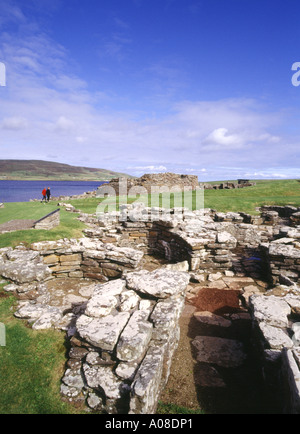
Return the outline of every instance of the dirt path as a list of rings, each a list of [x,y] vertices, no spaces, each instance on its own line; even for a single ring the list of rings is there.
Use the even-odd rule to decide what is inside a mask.
[[[6,223],[0,224],[0,233],[10,232],[19,230],[23,230],[32,229],[36,220],[12,220]]]

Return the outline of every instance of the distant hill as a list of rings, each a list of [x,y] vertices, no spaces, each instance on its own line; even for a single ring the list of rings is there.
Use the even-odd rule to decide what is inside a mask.
[[[53,162],[38,160],[0,160],[0,180],[49,180],[68,181],[72,180],[91,181],[103,181],[122,176],[130,178],[132,176],[125,174],[103,169],[74,166]]]

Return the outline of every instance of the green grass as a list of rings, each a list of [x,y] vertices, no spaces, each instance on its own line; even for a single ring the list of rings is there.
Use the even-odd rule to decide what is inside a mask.
[[[242,189],[222,190],[205,190],[205,207],[215,209],[221,212],[229,212],[227,211],[237,212],[241,211],[246,213],[255,214],[256,212],[255,208],[264,205],[291,205],[299,207],[300,205],[300,183],[296,180],[265,180],[260,181],[256,181],[256,186],[241,188]]]
[[[37,230],[33,229],[0,234],[0,248],[10,246],[14,247],[22,241],[25,245],[29,245],[34,242],[50,240],[56,240],[64,238],[78,238],[82,237],[82,230],[86,227],[83,223],[77,220],[78,214],[74,213],[66,212],[64,208],[60,208],[60,225],[51,230]],[[6,203],[4,208],[0,208],[0,224],[11,220],[28,219],[38,220],[47,214],[57,209],[56,203],[41,204],[40,202],[25,202],[23,203]]]
[[[206,208],[210,208],[215,209],[220,212],[244,212],[252,214],[257,214],[256,208],[265,205],[287,205],[300,206],[300,183],[296,180],[265,180],[258,180],[255,186],[229,190],[205,190],[203,205]],[[98,198],[94,198],[83,200],[76,200],[70,201],[74,206],[87,213],[95,213],[99,202],[105,203],[109,206],[109,210],[118,210],[118,205],[119,201],[122,203],[130,203],[136,200],[144,203],[148,206],[158,206],[162,205],[162,198],[158,195],[141,195],[138,199],[122,196],[118,198],[111,197],[104,200]],[[170,196],[167,196],[166,207],[181,206],[186,206],[190,209],[198,209],[195,204],[195,193],[187,192],[185,195],[185,202],[181,202],[181,193],[176,193]]]
[[[60,391],[60,381],[65,369],[66,353],[64,334],[56,331],[34,331],[26,325],[24,321],[15,318],[11,312],[16,302],[15,297],[4,295],[3,285],[0,285],[0,321],[5,325],[6,333],[6,347],[0,347],[0,414],[71,414],[77,412],[74,408],[61,400]]]

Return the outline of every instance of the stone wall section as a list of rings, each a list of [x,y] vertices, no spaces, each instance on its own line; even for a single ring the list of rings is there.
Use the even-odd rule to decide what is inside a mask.
[[[253,323],[253,339],[263,376],[265,387],[271,400],[275,400],[276,406],[281,409],[283,414],[300,414],[300,296],[300,288],[296,285],[290,282],[289,285],[278,285],[274,288],[268,291],[263,295],[252,295],[249,300],[250,309]]]
[[[185,291],[189,281],[189,273],[175,272],[164,269],[160,269],[153,272],[130,272],[125,279],[120,279],[98,286],[88,303],[84,314],[77,319],[76,332],[71,341],[72,346],[69,356],[69,366],[62,380],[62,394],[66,399],[79,400],[86,399],[92,409],[106,413],[150,414],[155,412],[159,396],[168,379],[173,354],[178,344],[179,336],[178,322],[184,305]]]
[[[190,191],[200,189],[199,184],[198,177],[194,175],[183,175],[171,173],[161,173],[159,174],[145,174],[139,178],[117,178],[113,179],[107,184],[100,186],[97,191],[97,195],[107,194],[110,188],[111,190],[117,196],[122,195],[126,195],[131,191],[133,193],[134,188],[138,189],[140,186],[142,191],[148,194],[153,193],[157,187],[162,193],[163,188],[172,189],[172,192]],[[122,187],[126,190],[121,191]]]
[[[58,209],[54,211],[45,216],[39,220],[35,222],[34,227],[34,229],[50,230],[56,227],[60,224],[60,210]]]
[[[205,209],[198,211],[190,211],[184,208],[167,210],[166,214],[161,214],[158,209],[149,208],[139,202],[133,205],[123,205],[120,211],[114,213],[113,218],[106,214],[98,215],[99,222],[95,222],[94,226],[86,231],[86,235],[93,237],[98,233],[101,238],[113,239],[117,245],[136,246],[146,253],[163,255],[170,262],[178,262],[188,260],[191,271],[196,271],[200,269],[210,272],[217,269],[222,270],[228,270],[233,266],[234,252],[238,247],[246,247],[259,248],[261,244],[272,240],[278,231],[277,227],[269,224],[269,218],[261,215],[253,216],[243,213],[218,213],[210,209]],[[99,234],[99,225],[101,229]]]
[[[53,278],[67,277],[76,278],[86,278],[95,279],[99,281],[105,282],[112,278],[116,278],[121,277],[124,271],[135,269],[139,264],[143,256],[143,252],[127,247],[118,247],[112,244],[107,244],[102,242],[98,239],[83,238],[78,240],[66,240],[39,242],[31,245],[31,249],[42,257],[44,264],[49,268]]]

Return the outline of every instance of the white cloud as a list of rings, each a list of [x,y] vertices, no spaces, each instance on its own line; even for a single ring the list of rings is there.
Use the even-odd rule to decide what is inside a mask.
[[[147,166],[141,166],[127,167],[127,169],[132,170],[136,170],[141,171],[146,170],[158,172],[156,171],[166,171],[168,170],[167,167],[166,167],[162,165],[157,166],[151,165]]]
[[[271,170],[267,170],[269,171],[263,171],[251,172],[245,173],[245,176],[250,178],[275,179],[286,179],[290,177],[287,174],[278,172],[274,172]]]
[[[229,132],[227,128],[218,128],[213,131],[204,139],[203,143],[208,145],[212,144],[228,146],[232,146],[234,147],[242,145],[243,141],[241,137],[240,137],[236,134],[229,134]]]
[[[4,118],[0,125],[2,129],[7,130],[12,130],[16,131],[25,129],[28,125],[28,123],[26,119],[21,117],[12,117],[8,118]]]
[[[151,116],[149,111],[143,118],[140,112],[116,110],[121,97],[106,94],[105,88],[95,93],[89,91],[87,82],[73,72],[71,60],[65,48],[56,43],[42,31],[35,27],[34,32],[29,32],[29,23],[23,38],[0,32],[0,59],[6,59],[7,73],[7,88],[0,88],[0,114],[1,142],[6,144],[6,154],[1,158],[32,158],[47,159],[49,148],[58,161],[79,165],[84,159],[90,161],[91,166],[109,168],[113,170],[154,171],[184,171],[187,166],[190,172],[208,177],[216,174],[215,166],[221,163],[225,167],[238,166],[241,171],[249,170],[253,173],[265,173],[265,167],[277,167],[281,164],[286,164],[290,158],[289,153],[293,154],[293,164],[300,164],[298,138],[294,137],[288,142],[284,142],[283,134],[279,133],[283,114],[268,110],[257,101],[243,98],[208,101],[182,101],[172,105],[160,116]],[[159,77],[160,82],[176,85],[182,81],[175,65],[167,61],[148,68],[153,80]],[[118,56],[130,43],[129,37],[115,33],[107,43],[112,41],[115,45],[106,46],[110,54]],[[12,16],[24,26],[25,18],[17,8]],[[282,172],[273,170],[274,175]],[[122,22],[115,22],[122,28]]]
[[[60,116],[55,125],[55,129],[60,132],[70,132],[74,129],[75,125],[75,123],[71,120],[67,118],[64,116]]]
[[[88,139],[85,137],[84,137],[79,136],[75,138],[76,142],[79,143],[85,143]]]

